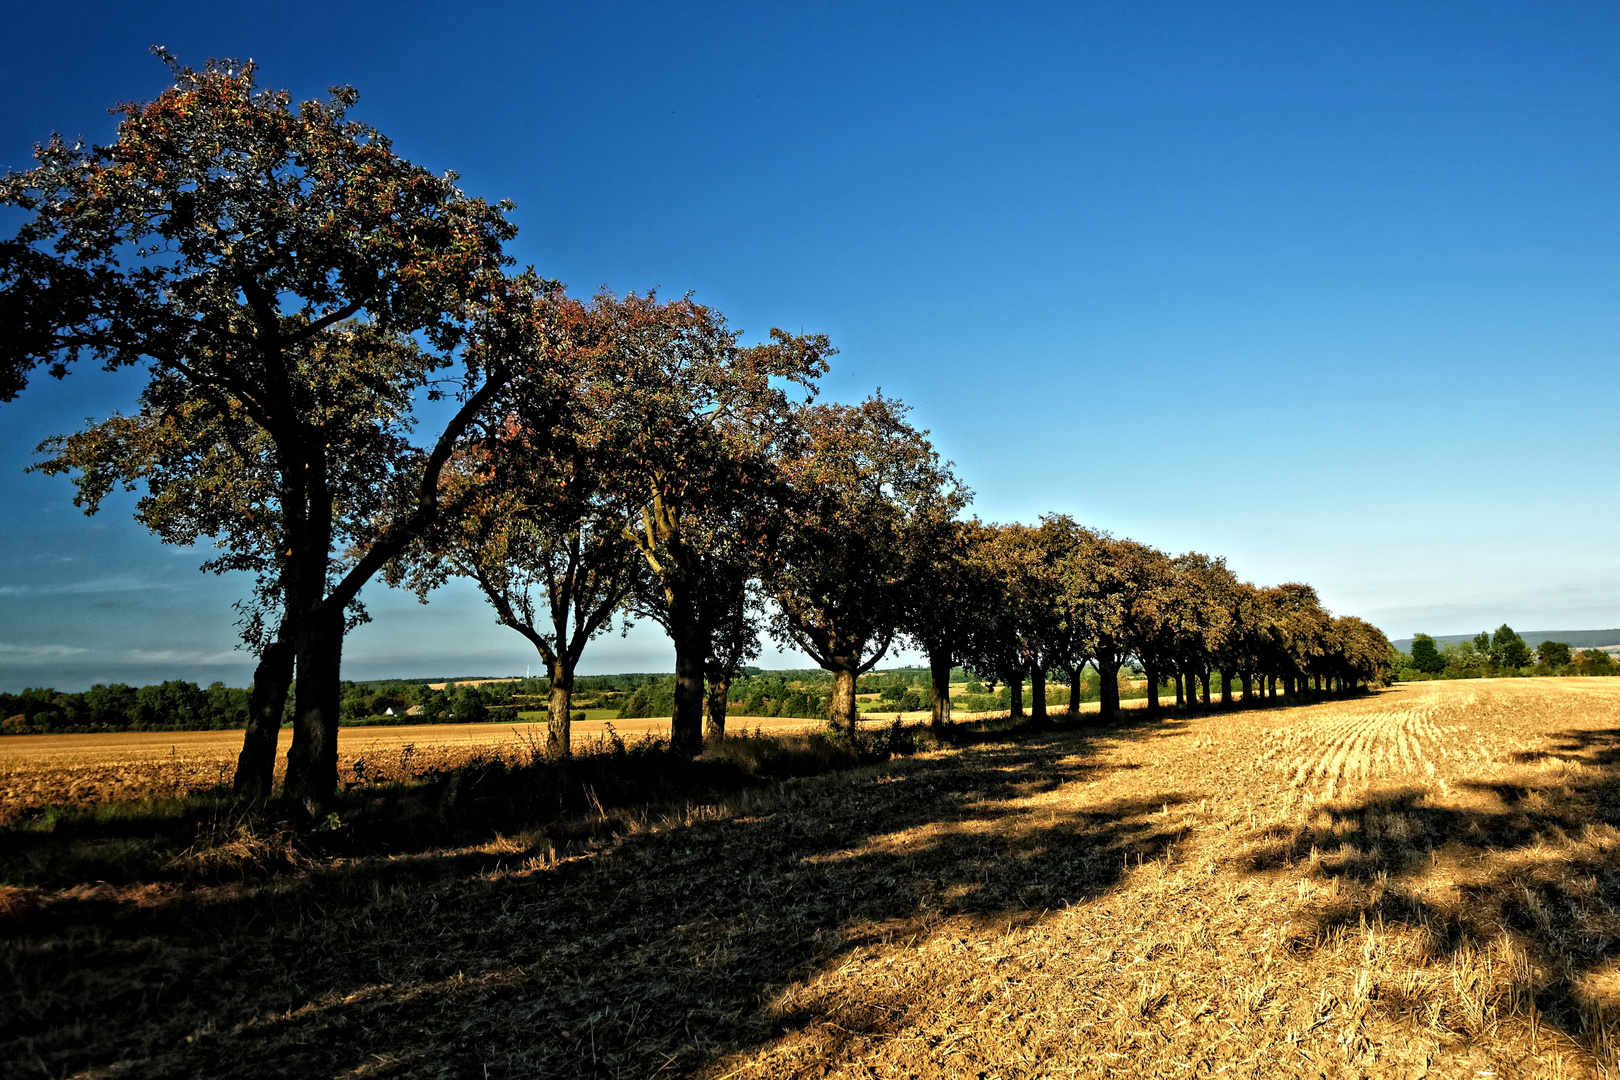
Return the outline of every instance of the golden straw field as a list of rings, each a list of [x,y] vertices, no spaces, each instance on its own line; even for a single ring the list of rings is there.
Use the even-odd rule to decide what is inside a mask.
[[[12,888],[4,948],[7,1075],[175,1076],[180,1075],[870,1077],[1579,1077],[1620,1075],[1620,678],[1439,681],[1309,706],[1207,714],[979,739],[853,771],[786,782],[708,804],[601,815],[573,831],[497,837],[472,847],[314,864],[270,880],[204,887],[139,884]]]
[[[15,736],[0,739],[0,826],[51,806],[94,806],[112,801],[186,795],[230,784],[244,735],[241,730]],[[464,766],[475,761],[527,762],[545,741],[545,724],[524,722],[339,728],[339,774],[344,785],[405,781],[425,773]],[[574,722],[571,742],[585,752],[616,734],[628,740],[669,735],[667,718]],[[735,717],[732,731],[795,732],[821,725],[804,719]],[[276,769],[277,784],[284,773],[289,734],[283,731]]]

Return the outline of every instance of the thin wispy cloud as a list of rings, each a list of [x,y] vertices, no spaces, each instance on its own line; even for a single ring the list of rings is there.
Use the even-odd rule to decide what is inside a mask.
[[[0,664],[20,664],[63,659],[88,653],[87,648],[58,644],[35,644],[23,645],[0,642]]]
[[[181,587],[174,582],[126,576],[80,581],[40,584],[12,584],[0,585],[0,597],[11,597],[65,595],[87,595],[152,591],[174,591]]]

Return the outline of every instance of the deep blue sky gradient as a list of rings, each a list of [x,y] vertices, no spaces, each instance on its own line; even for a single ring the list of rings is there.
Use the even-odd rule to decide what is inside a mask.
[[[1614,423],[1620,342],[1620,8],[1596,3],[939,5],[332,4],[37,5],[11,13],[8,58],[0,68],[0,165],[20,169],[50,130],[108,140],[111,104],[160,92],[166,72],[145,50],[160,42],[192,64],[212,55],[255,58],[263,81],[309,98],[342,81],[361,90],[358,113],[424,166],[458,170],[468,191],[517,202],[515,256],[575,289],[692,291],[757,337],[773,326],[829,333],[840,350],[824,394],[855,401],[877,386],[906,400],[975,491],[981,517],[1029,521],[1050,510],[1175,551],[1208,550],[1254,581],[1310,580],[1335,612],[1367,616],[1392,635],[1620,624]],[[178,677],[245,682],[251,658],[235,649],[230,606],[244,583],[197,573],[203,552],[167,550],[129,521],[129,498],[84,519],[65,480],[22,474],[38,440],[133,402],[140,380],[85,370],[59,384],[42,377],[0,419],[0,688]],[[377,621],[351,636],[346,670],[352,677],[521,671],[529,656],[464,587],[423,606],[377,585],[365,593]],[[587,650],[586,670],[668,670],[672,654],[659,633],[643,627]]]

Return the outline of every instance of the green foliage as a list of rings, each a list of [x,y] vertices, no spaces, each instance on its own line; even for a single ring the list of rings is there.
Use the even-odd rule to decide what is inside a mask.
[[[341,684],[340,719],[346,725],[365,717],[388,716],[391,710],[394,715],[405,715],[411,707],[423,703],[422,699],[428,689],[423,685],[400,682],[360,684],[346,681]]]
[[[619,713],[620,719],[669,717],[673,714],[675,682],[673,676],[647,676],[644,682],[632,692],[621,707]]]
[[[896,700],[910,687],[932,688],[931,673],[925,668],[896,668],[861,675],[857,680],[857,694],[880,693],[887,700]],[[830,680],[830,674],[823,672],[822,676]]]
[[[480,723],[489,719],[491,694],[480,687],[468,685],[458,685],[446,688],[451,704],[451,714],[458,723]]]
[[[1531,660],[1531,652],[1521,637],[1504,622],[1490,639],[1489,653],[1493,665],[1500,669],[1518,669],[1528,666]]]
[[[1492,665],[1488,650],[1489,636],[1483,632],[1474,639],[1454,644],[1447,644],[1442,652],[1445,662],[1444,675],[1448,678],[1480,678],[1492,673]],[[1479,647],[1481,637],[1486,641],[1487,649],[1482,651]]]
[[[1606,652],[1596,649],[1581,650],[1574,662],[1577,674],[1593,676],[1605,676],[1617,674],[1617,668],[1611,656]]]
[[[206,690],[189,681],[173,680],[137,688],[122,684],[97,684],[83,693],[62,693],[46,688],[29,688],[18,694],[0,694],[0,734],[81,733],[117,731],[217,730],[241,727],[246,721],[249,690],[229,688],[216,680]]]
[[[1427,634],[1419,633],[1414,636],[1411,654],[1411,667],[1417,671],[1432,674],[1437,674],[1445,670],[1446,662],[1433,637]]]
[[[1446,644],[1443,649],[1437,649],[1435,639],[1425,634],[1415,635],[1411,655],[1407,655],[1391,649],[1390,665],[1406,681],[1433,678],[1458,679],[1523,674],[1554,675],[1591,675],[1620,674],[1620,668],[1608,654],[1598,649],[1587,649],[1574,656],[1569,642],[1543,640],[1532,650],[1521,636],[1504,623],[1492,634],[1481,633],[1472,638]]]
[[[831,698],[831,679],[821,677],[803,678],[794,673],[772,673],[733,681],[728,694],[728,711],[740,716],[774,716],[810,719],[826,719]]]
[[[1568,643],[1548,640],[1539,644],[1535,650],[1538,663],[1542,666],[1551,669],[1563,668],[1569,666],[1572,660],[1571,647]]]

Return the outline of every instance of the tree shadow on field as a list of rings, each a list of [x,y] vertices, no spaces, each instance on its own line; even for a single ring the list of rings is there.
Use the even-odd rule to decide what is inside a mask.
[[[1111,887],[1126,863],[1162,857],[1183,831],[1162,809],[1188,800],[1169,790],[1076,810],[1040,804],[1039,796],[1107,774],[1087,757],[1091,734],[1132,739],[1164,734],[1160,721],[1131,717],[1116,726],[1051,733],[793,782],[735,800],[732,815],[631,835],[595,854],[513,873],[459,872],[434,881],[312,875],[197,894],[78,929],[37,927],[5,948],[13,981],[0,1059],[52,1074],[115,1065],[120,1076],[221,1075],[681,1076],[814,1017],[780,1015],[769,1006],[775,994],[865,945],[921,936],[948,917],[1017,925]]]
[[[1330,946],[1346,932],[1371,925],[1421,931],[1431,958],[1454,960],[1482,953],[1504,939],[1525,952],[1529,965],[1510,973],[1502,999],[1579,1039],[1590,1040],[1592,1023],[1620,1014],[1620,805],[1620,729],[1566,731],[1550,736],[1551,748],[1512,755],[1525,769],[1511,782],[1472,780],[1451,783],[1453,797],[1466,805],[1437,804],[1422,788],[1394,788],[1324,805],[1309,822],[1285,829],[1274,827],[1232,864],[1240,871],[1261,872],[1304,864],[1331,897],[1306,917],[1295,917],[1292,947],[1302,953]],[[1379,1005],[1390,1012],[1418,1011],[1425,1003],[1388,988]]]

